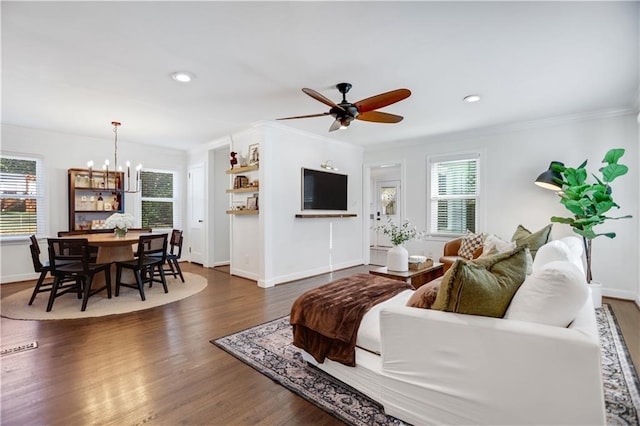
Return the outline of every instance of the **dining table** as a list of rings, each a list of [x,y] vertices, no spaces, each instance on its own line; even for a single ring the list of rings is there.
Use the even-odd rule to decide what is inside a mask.
[[[130,231],[123,236],[116,236],[115,233],[93,233],[69,235],[61,238],[80,238],[87,239],[90,246],[97,246],[98,250],[96,263],[112,263],[111,270],[111,284],[115,284],[116,272],[116,266],[114,262],[130,260],[134,259],[134,245],[138,243],[140,236],[151,234],[148,232]],[[135,278],[131,270],[123,270],[121,279],[125,282],[134,282]],[[100,286],[104,281],[104,274],[98,274],[95,278],[94,286]]]

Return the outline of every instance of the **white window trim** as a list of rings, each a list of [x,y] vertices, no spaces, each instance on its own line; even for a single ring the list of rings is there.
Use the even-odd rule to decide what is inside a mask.
[[[426,227],[429,233],[429,237],[458,237],[464,235],[464,233],[429,232],[432,228],[432,222],[431,206],[432,202],[431,197],[432,184],[431,179],[432,165],[435,163],[460,160],[473,159],[478,159],[476,186],[477,191],[476,204],[476,233],[480,232],[484,227],[484,207],[482,184],[483,180],[482,165],[484,156],[481,151],[468,151],[448,154],[436,155],[426,157],[426,210]]]
[[[7,151],[2,151],[0,155],[2,157],[36,161],[36,173],[37,179],[36,181],[37,195],[32,197],[36,200],[36,208],[37,212],[36,221],[36,236],[40,237],[47,234],[47,224],[46,219],[48,216],[48,199],[46,195],[45,165],[43,156],[35,154],[23,153]],[[31,234],[22,234],[6,236],[0,235],[0,242],[7,243],[25,241],[23,240],[28,239]]]

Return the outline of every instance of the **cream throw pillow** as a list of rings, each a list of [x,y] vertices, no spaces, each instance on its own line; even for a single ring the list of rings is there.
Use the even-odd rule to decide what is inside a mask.
[[[480,257],[485,257],[493,255],[510,251],[516,248],[516,243],[513,241],[506,241],[497,236],[493,234],[486,235],[483,245],[483,251]]]
[[[589,296],[589,290],[585,279],[581,271],[572,262],[555,260],[550,262],[539,268],[534,268],[533,273],[527,277],[514,296],[505,314],[504,319],[526,321],[553,326],[566,327],[573,321]],[[542,254],[540,250],[534,262],[538,261],[538,256]]]

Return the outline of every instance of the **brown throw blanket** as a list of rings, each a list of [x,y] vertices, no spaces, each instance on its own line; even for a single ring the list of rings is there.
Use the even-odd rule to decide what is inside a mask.
[[[405,290],[413,288],[409,283],[374,275],[361,273],[347,277],[308,291],[299,297],[294,303],[291,310],[290,322],[293,326],[294,345],[306,351],[320,363],[326,358],[351,366],[355,366],[355,349],[357,334],[362,317],[373,306],[388,299]]]

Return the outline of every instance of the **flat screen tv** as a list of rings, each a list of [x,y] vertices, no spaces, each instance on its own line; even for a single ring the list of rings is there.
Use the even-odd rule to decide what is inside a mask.
[[[347,210],[347,188],[348,176],[341,174],[302,168],[302,210]]]

